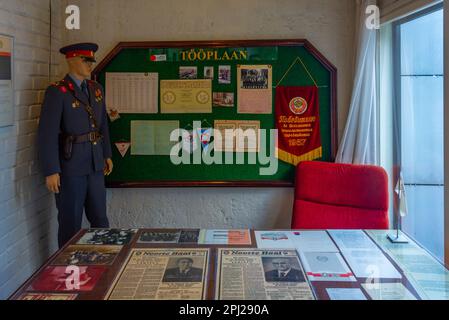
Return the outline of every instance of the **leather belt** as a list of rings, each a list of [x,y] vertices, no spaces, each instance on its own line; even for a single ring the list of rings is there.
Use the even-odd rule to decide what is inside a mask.
[[[103,137],[100,133],[96,131],[93,131],[83,135],[74,135],[73,138],[73,143],[77,143],[76,144],[80,143],[91,142],[95,142],[99,141]]]

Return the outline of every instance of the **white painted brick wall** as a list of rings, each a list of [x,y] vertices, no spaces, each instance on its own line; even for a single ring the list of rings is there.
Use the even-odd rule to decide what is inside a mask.
[[[52,52],[50,52],[50,0],[0,0],[0,34],[12,35],[15,39],[14,74],[15,103],[14,126],[4,128],[0,128],[0,299],[6,299],[12,293],[40,266],[57,247],[56,235],[57,225],[54,197],[46,190],[37,159],[37,150],[35,144],[38,119],[45,89],[53,79],[49,79],[49,68],[50,56],[55,57],[60,44],[60,17],[53,15],[53,25],[59,32],[53,32],[52,45]],[[59,13],[59,1],[53,0],[52,5]],[[57,68],[57,61],[52,61],[52,68]],[[58,73],[53,70],[53,76]]]

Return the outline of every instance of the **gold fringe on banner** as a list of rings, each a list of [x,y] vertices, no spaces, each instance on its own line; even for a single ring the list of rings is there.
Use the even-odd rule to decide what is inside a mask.
[[[322,157],[322,147],[319,147],[303,155],[299,156],[297,156],[283,150],[279,149],[276,150],[278,158],[279,159],[283,161],[291,164],[295,166],[300,162],[305,161],[311,161]]]

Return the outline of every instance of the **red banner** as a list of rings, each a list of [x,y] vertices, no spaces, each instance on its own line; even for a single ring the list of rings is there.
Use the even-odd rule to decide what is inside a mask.
[[[314,160],[322,157],[322,149],[320,133],[318,88],[314,86],[304,87],[290,87],[278,86],[276,89],[276,103],[275,107],[276,117],[276,126],[279,135],[277,149],[278,158],[281,160],[296,166],[300,162]]]

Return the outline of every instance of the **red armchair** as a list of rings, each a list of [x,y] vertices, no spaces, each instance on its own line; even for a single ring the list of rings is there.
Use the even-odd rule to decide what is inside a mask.
[[[296,174],[295,196],[292,220],[292,229],[389,229],[388,212],[388,178],[384,169],[376,166],[342,164],[319,162],[303,162],[297,165]]]

